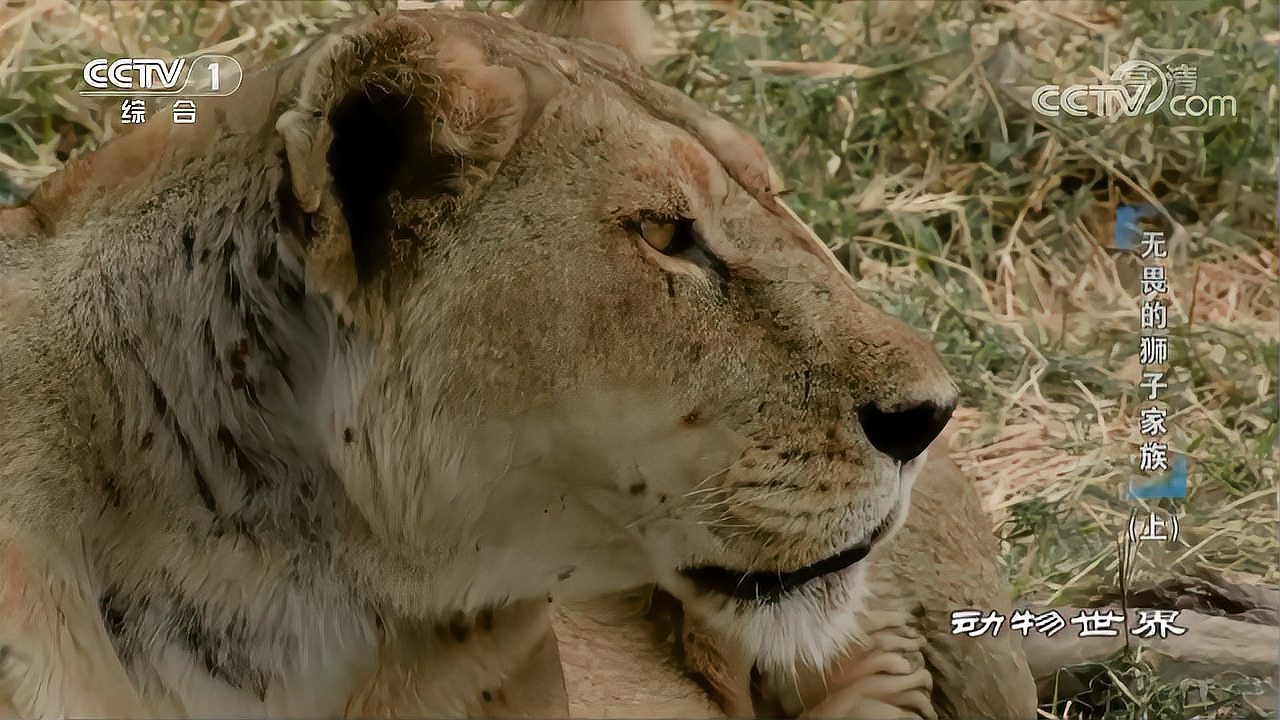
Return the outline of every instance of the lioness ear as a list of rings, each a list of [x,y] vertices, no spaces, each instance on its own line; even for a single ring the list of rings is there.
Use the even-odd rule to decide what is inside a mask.
[[[287,192],[282,192],[282,213],[306,265],[308,284],[331,297],[343,312],[360,291],[430,240],[423,237],[437,217],[465,197],[509,151],[517,136],[526,105],[524,81],[516,69],[488,64],[478,42],[451,28],[396,16],[375,19],[313,49],[305,62],[295,104],[276,123],[288,165]]]
[[[652,20],[645,11],[640,0],[528,0],[518,8],[516,18],[527,27],[556,36],[587,39],[618,47],[642,63],[648,61],[652,44]]]

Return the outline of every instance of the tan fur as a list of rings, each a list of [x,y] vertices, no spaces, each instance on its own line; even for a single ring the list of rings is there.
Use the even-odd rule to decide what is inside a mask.
[[[577,602],[651,583],[665,587],[708,641],[688,657],[726,660],[725,685],[756,666],[766,678],[814,669],[873,708],[926,715],[927,652],[899,603],[877,607],[866,563],[821,577],[768,604],[701,591],[684,571],[706,565],[776,574],[808,567],[867,539],[875,527],[901,527],[923,455],[901,464],[870,443],[858,409],[952,405],[956,388],[923,338],[864,301],[828,250],[775,197],[781,185],[754,139],[644,76],[594,2],[570,13],[533,6],[523,22],[468,13],[428,12],[377,18],[345,28],[285,62],[251,73],[235,96],[201,100],[197,124],[177,127],[162,116],[70,163],[0,221],[0,694],[24,717],[274,717],[564,714],[569,709],[549,620],[556,601]],[[662,255],[635,232],[639,222],[694,221],[696,247]],[[870,636],[902,640],[856,668],[838,665],[843,651]]]
[[[615,46],[642,62],[646,61],[651,51],[650,44],[652,23],[639,0],[610,0],[604,3],[587,0],[558,0],[554,2],[526,2],[520,8],[520,19],[524,24],[561,37],[586,38]]]

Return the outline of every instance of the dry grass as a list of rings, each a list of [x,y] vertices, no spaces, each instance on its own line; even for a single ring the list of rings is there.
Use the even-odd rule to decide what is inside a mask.
[[[1174,447],[1191,458],[1190,495],[1184,503],[1161,503],[1183,514],[1183,532],[1175,551],[1140,548],[1134,582],[1153,579],[1176,558],[1243,573],[1257,583],[1276,583],[1277,300],[1275,83],[1275,7],[1252,0],[1117,4],[1080,0],[1060,2],[703,2],[652,2],[660,33],[656,74],[757,133],[793,184],[793,204],[836,249],[875,301],[931,334],[964,387],[967,407],[956,414],[955,454],[983,491],[998,523],[1017,590],[1028,601],[1078,603],[1116,580],[1115,540],[1135,504],[1123,492],[1136,470],[1138,259],[1111,244],[1116,204],[1146,202],[1159,210],[1150,228],[1170,232],[1173,381],[1166,395]],[[36,0],[0,11],[0,196],[20,197],[71,153],[83,152],[111,133],[111,111],[74,93],[79,65],[93,55],[217,48],[250,64],[288,54],[330,24],[371,10],[370,4],[329,1],[224,4]],[[1198,65],[1202,89],[1238,96],[1241,113],[1236,118],[1179,120],[1163,115],[1114,120],[1039,117],[1028,110],[1030,91],[1041,83],[1100,78],[1129,56]],[[1131,657],[1107,666],[1102,691],[1045,706],[1044,717],[1229,717],[1253,713],[1232,681],[1195,689],[1162,681]],[[467,1],[467,5],[505,9],[510,3]]]

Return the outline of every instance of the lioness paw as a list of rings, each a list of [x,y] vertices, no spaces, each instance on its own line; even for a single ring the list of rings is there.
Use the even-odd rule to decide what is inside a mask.
[[[912,668],[912,662],[901,655],[881,654],[855,664],[849,673],[832,679],[831,692],[827,697],[803,712],[802,717],[833,717],[875,720],[887,720],[899,718],[926,718],[933,719],[937,717],[929,698],[932,687],[931,674],[923,667]]]

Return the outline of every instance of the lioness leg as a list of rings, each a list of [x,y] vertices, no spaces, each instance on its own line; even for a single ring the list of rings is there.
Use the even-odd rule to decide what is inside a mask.
[[[0,694],[0,718],[7,719],[20,717],[15,707],[9,702],[8,698]]]
[[[29,718],[145,717],[149,715],[114,651],[92,594],[87,570],[77,553],[65,553],[41,544],[17,541],[12,534],[0,534],[0,709],[13,716]]]
[[[649,588],[559,607],[555,619],[555,629],[561,656],[571,715],[576,718],[716,718],[724,715],[705,691],[685,674],[673,651],[674,618],[665,617],[662,612],[678,607],[674,598],[657,596],[659,606],[646,607]]]
[[[923,660],[924,637],[909,624],[907,613],[895,611],[867,611],[860,613],[863,636],[825,667],[817,668],[800,661],[790,670],[753,670],[754,660],[744,656],[728,639],[705,630],[696,619],[686,615],[680,638],[685,665],[692,671],[709,680],[722,707],[731,716],[856,718],[860,720],[896,720],[900,718],[937,718],[931,699],[932,677]]]
[[[528,657],[505,676],[498,689],[492,705],[485,708],[486,716],[505,718],[569,718],[568,700],[558,646],[554,632],[549,628]]]
[[[380,662],[367,683],[350,699],[345,710],[346,717],[568,717],[568,705],[557,647],[545,601],[527,602],[470,617],[458,617],[436,627],[404,622],[385,628]]]
[[[877,718],[937,718],[930,696],[933,684],[932,675],[926,667],[923,654],[925,641],[922,635],[908,624],[906,613],[888,611],[863,614],[869,632],[861,645],[853,647],[822,672],[810,672],[800,701],[804,717]]]
[[[805,699],[803,717],[824,718],[873,718],[887,720],[891,718],[937,718],[930,697],[932,678],[918,652],[905,652],[889,649],[877,649],[864,653],[856,653],[837,662],[824,678],[827,687]]]
[[[674,598],[658,589],[647,588],[561,609],[555,621],[562,648],[570,705],[575,717],[839,717],[872,720],[937,717],[930,699],[932,679],[923,659],[924,637],[910,625],[907,613],[893,610],[862,611],[860,627],[866,635],[848,648],[845,654],[820,670],[800,664],[792,671],[753,673],[755,660],[724,636],[708,630]]]

